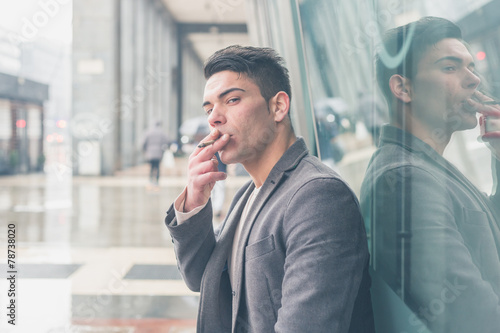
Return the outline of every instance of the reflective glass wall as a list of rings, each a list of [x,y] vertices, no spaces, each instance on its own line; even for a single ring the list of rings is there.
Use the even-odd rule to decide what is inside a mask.
[[[500,1],[357,0],[353,1],[331,0],[269,1],[251,0],[249,30],[257,44],[272,46],[284,56],[290,69],[294,96],[292,112],[298,133],[308,139],[311,150],[346,179],[360,199],[370,243],[373,286],[372,291],[378,332],[498,332],[500,325],[500,231],[499,214],[500,200],[496,190],[499,167],[495,155],[500,156],[498,116],[500,109],[494,100],[500,97],[500,20]],[[456,24],[461,29],[461,38],[439,19],[431,19],[407,26],[393,49],[382,43],[387,30],[405,25],[428,16],[443,18]],[[389,73],[380,79],[388,98],[384,94],[377,79],[377,73]],[[376,55],[381,53],[380,68],[376,69]]]

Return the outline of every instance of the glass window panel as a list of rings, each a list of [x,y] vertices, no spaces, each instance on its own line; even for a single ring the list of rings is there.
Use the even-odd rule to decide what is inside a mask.
[[[339,171],[360,197],[370,243],[373,285],[373,299],[378,332],[496,332],[500,326],[500,261],[499,196],[495,196],[498,162],[485,144],[477,139],[480,132],[475,113],[485,109],[475,101],[473,112],[466,106],[474,91],[479,90],[491,97],[500,96],[499,71],[500,26],[493,16],[500,13],[500,1],[408,1],[398,0],[350,1],[304,0],[290,3],[299,7],[307,75],[305,80],[292,82],[293,86],[308,84],[312,100],[315,126],[307,131],[317,131],[315,151],[324,162]],[[444,66],[426,67],[422,61],[432,56],[450,56],[451,51],[439,43],[443,38],[429,42],[435,35],[421,32],[404,38],[401,45],[422,45],[415,48],[403,49],[398,58],[395,51],[389,58],[394,66],[411,63],[405,56],[409,54],[417,60],[414,67],[408,66],[399,73],[411,94],[408,101],[393,89],[388,103],[377,82],[375,59],[382,46],[382,37],[387,30],[418,20],[425,16],[436,16],[450,20],[459,26],[464,40],[454,38],[453,48],[461,50],[460,68],[446,68],[456,74],[445,73]],[[278,21],[288,19],[277,16],[274,35],[290,36],[290,32],[282,30]],[[280,51],[287,46],[281,41],[270,43]],[[491,130],[496,130],[494,123],[488,123]]]

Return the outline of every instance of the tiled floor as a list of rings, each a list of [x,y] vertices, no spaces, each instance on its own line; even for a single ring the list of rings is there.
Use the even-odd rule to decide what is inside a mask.
[[[0,262],[0,332],[13,333],[164,333],[180,333],[195,332],[195,320],[197,313],[198,294],[189,290],[183,282],[177,269],[171,239],[163,223],[165,211],[181,190],[185,181],[182,177],[162,177],[159,191],[148,190],[145,178],[139,175],[112,177],[91,177],[61,178],[49,173],[45,175],[30,175],[11,177],[0,177]],[[15,262],[16,276],[16,326],[8,324],[7,307],[11,298],[6,295],[11,283],[4,277],[7,272],[7,224],[15,224],[16,236]],[[228,200],[247,178],[236,177],[232,182],[229,178],[226,187]]]

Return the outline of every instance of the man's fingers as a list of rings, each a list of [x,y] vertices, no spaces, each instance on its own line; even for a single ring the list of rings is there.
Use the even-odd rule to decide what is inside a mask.
[[[188,184],[186,194],[186,198],[184,204],[184,211],[187,212],[197,207],[204,205],[208,202],[212,190],[216,182],[222,180],[226,179],[227,176],[226,173],[217,171],[218,172],[210,172],[199,175],[191,180]]]
[[[193,155],[197,155],[204,150],[205,147],[210,146],[208,143],[209,142],[216,141],[220,136],[220,132],[218,129],[214,128],[210,133],[209,135],[208,135],[203,139],[201,141],[197,146],[193,153]]]
[[[228,143],[229,139],[229,135],[225,134],[219,138],[212,144],[206,147],[201,148],[197,148],[198,151],[196,153],[196,158],[202,160],[208,160],[210,159]]]
[[[204,186],[210,184],[216,184],[214,183],[221,180],[225,180],[227,178],[227,174],[226,173],[217,171],[218,172],[211,172],[200,175],[197,180],[199,186]]]
[[[213,140],[209,140],[204,142],[201,142],[200,145],[199,143],[197,147],[199,148],[203,148],[212,144],[215,143],[216,140],[214,138]]]
[[[491,105],[500,104],[500,102],[495,100],[491,97],[479,91],[475,91],[474,94],[474,98],[478,101],[482,103],[487,105]]]
[[[202,143],[206,144],[206,142],[211,142],[211,144],[201,148],[202,151],[207,153],[209,155],[213,155],[218,151],[222,149],[227,143],[229,138],[229,134],[225,134],[223,135],[216,138],[218,139],[205,141]]]
[[[199,162],[189,168],[189,180],[194,186],[194,188],[198,188],[199,191],[204,191],[206,186],[213,182],[223,179],[225,179],[225,172],[219,172],[217,167],[219,162],[215,159]]]
[[[496,104],[498,103],[490,97],[478,91],[476,91],[473,96],[473,98],[468,99],[465,105],[466,109],[475,111],[479,113],[487,116],[492,115],[498,116],[498,112],[500,111],[500,105]]]
[[[192,184],[188,187],[192,190],[191,196],[194,192],[195,193],[201,194],[203,198],[203,203],[208,199],[215,183],[218,181],[223,180],[227,178],[227,173],[216,171],[218,172],[210,172],[202,174],[192,180]],[[198,206],[201,204],[197,204],[194,206]]]
[[[495,100],[491,97],[484,94],[478,91],[476,91],[473,96],[476,101],[482,104],[482,106],[486,106],[486,107],[490,106],[494,108],[498,108],[500,103],[500,101]]]
[[[188,164],[188,190],[185,203],[185,208],[190,209],[205,204],[215,183],[220,180],[226,179],[226,173],[218,171],[218,162],[214,154],[226,145],[230,137],[226,134],[220,137],[220,132],[215,128],[210,134],[201,141],[206,142],[211,140],[215,140],[213,143],[205,147],[197,147],[190,157]]]
[[[195,176],[199,174],[205,174],[203,173],[218,171],[218,163],[217,159],[212,159],[204,161],[198,162],[197,161],[192,163],[189,168],[189,172],[191,176]]]

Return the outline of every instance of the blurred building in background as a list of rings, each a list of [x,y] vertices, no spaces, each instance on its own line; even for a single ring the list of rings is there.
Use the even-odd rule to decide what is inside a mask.
[[[72,123],[74,164],[73,170],[80,175],[110,175],[117,171],[143,162],[140,146],[142,136],[151,125],[160,119],[171,141],[181,144],[179,130],[183,121],[202,115],[201,103],[204,84],[202,69],[203,62],[214,50],[229,45],[233,41],[240,43],[245,40],[246,28],[244,13],[240,8],[244,5],[243,1],[235,1],[231,4],[206,1],[202,7],[199,1],[151,1],[133,0],[94,2],[75,0],[73,15],[73,119]]]
[[[312,106],[317,99],[342,98],[350,107],[350,116],[355,114],[358,92],[363,89],[368,93],[376,92],[372,55],[378,42],[377,31],[402,24],[425,15],[444,16],[459,23],[479,55],[492,48],[493,39],[484,37],[494,34],[496,20],[476,20],[473,15],[494,15],[499,6],[497,1],[461,1],[450,3],[427,1],[378,1],[366,6],[360,1],[334,6],[328,1],[298,1],[297,6],[276,1],[193,1],[154,0],[148,1],[131,0],[96,2],[75,0],[73,14],[73,84],[72,121],[73,151],[72,162],[74,174],[89,175],[111,175],[118,171],[142,163],[143,158],[139,148],[143,133],[157,120],[161,120],[171,141],[182,144],[179,130],[183,122],[203,115],[200,106],[204,84],[202,66],[207,57],[216,50],[231,44],[247,44],[273,46],[284,56],[290,69],[294,92],[294,106],[304,112],[291,113],[296,127],[310,145],[316,142]],[[343,142],[348,149],[358,149],[368,144],[370,140],[361,140],[357,143]],[[492,59],[485,59],[479,66],[496,67]],[[346,168],[360,172],[366,165],[361,164],[356,169]],[[355,121],[355,117],[346,117],[345,121]],[[488,77],[488,81],[495,82],[498,78]],[[356,123],[347,125],[356,130]]]
[[[70,86],[71,74],[69,65],[71,60],[69,45],[52,42],[42,38],[34,40],[15,38],[12,31],[0,29],[0,148],[0,174],[6,174],[36,172],[42,171],[48,154],[48,146],[52,143],[60,145],[65,143],[70,145],[71,139],[65,128],[71,116],[71,91]]]

